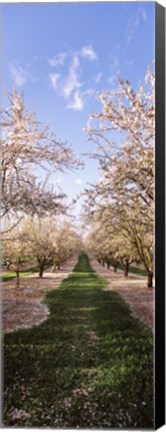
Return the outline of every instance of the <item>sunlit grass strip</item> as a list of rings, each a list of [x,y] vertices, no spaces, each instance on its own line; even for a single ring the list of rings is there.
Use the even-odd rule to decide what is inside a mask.
[[[153,428],[153,341],[151,332],[133,317],[128,306],[117,292],[101,290],[106,286],[107,282],[99,278],[92,269],[86,256],[82,254],[73,272],[61,284],[60,289],[50,291],[44,299],[51,310],[47,320],[37,327],[30,329],[16,331],[4,337],[4,352],[5,416],[4,420],[5,426],[14,426],[66,428],[135,428],[142,429]]]
[[[147,274],[145,270],[131,265],[129,267],[129,273],[131,273],[142,276],[147,276]],[[117,268],[121,270],[123,270],[123,268],[121,264],[118,264]]]
[[[15,278],[16,277],[16,273],[14,272],[5,272],[0,274],[0,278],[2,282],[6,282],[11,280]],[[25,277],[23,276],[28,276],[34,273],[39,271],[39,267],[37,265],[32,267],[31,267],[28,269],[24,270],[20,270],[20,276]],[[50,267],[51,264],[50,263],[46,265],[45,268],[46,270],[49,266]]]
[[[145,276],[147,275],[146,271],[140,268],[135,267],[133,266],[129,266],[129,272],[140,275]]]
[[[0,274],[0,278],[2,282],[6,282],[11,280],[15,278],[16,277],[16,273],[14,272],[8,272]],[[38,271],[38,268],[37,267],[33,267],[27,270],[21,270],[20,272],[20,276],[28,276]]]

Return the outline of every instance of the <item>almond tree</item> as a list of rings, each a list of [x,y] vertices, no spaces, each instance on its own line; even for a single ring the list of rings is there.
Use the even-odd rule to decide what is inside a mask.
[[[115,207],[109,204],[103,203],[103,208],[97,210],[93,220],[92,227],[92,232],[88,238],[89,246],[91,245],[93,251],[95,251],[96,258],[104,265],[106,263],[108,269],[111,266],[113,266],[115,273],[119,264],[124,270],[124,276],[127,278],[130,264],[138,259],[138,254],[136,249],[131,242],[131,241],[125,228],[121,223],[121,219],[115,214]]]
[[[153,259],[153,224],[149,222],[149,218],[147,216],[145,211],[144,217],[142,212],[140,212],[138,207],[131,210],[125,206],[124,210],[124,214],[122,222],[125,227],[127,235],[130,240],[132,247],[135,248],[138,254],[140,262],[142,263],[147,274],[147,281],[148,287],[152,287],[153,281],[153,264],[154,266]]]
[[[7,231],[9,232],[2,235],[2,252],[3,262],[6,268],[16,272],[17,280],[17,286],[19,286],[19,276],[20,270],[25,262],[37,262],[39,269],[39,277],[43,277],[44,270],[46,266],[55,264],[55,260],[60,264],[62,264],[72,256],[80,251],[82,247],[81,239],[68,221],[60,225],[54,217],[45,217],[41,218],[36,215],[32,217],[27,217],[23,220],[14,228]]]
[[[88,126],[89,139],[95,141],[97,147],[93,156],[99,160],[102,181],[88,191],[88,199],[91,204],[98,201],[98,197],[113,203],[114,208],[114,212],[118,221],[119,231],[117,236],[119,245],[118,250],[123,251],[123,241],[120,246],[120,238],[124,236],[124,231],[128,242],[138,254],[140,259],[143,263],[148,275],[148,286],[152,286],[153,270],[153,224],[154,204],[153,200],[154,178],[154,135],[155,131],[154,126],[155,119],[154,92],[154,75],[151,67],[146,74],[144,82],[135,93],[132,88],[131,84],[118,78],[118,90],[109,92],[105,92],[100,95],[100,100],[102,104],[102,112],[97,114],[92,114]],[[120,136],[117,135],[117,143],[114,143],[111,137],[111,131],[119,133]],[[92,122],[96,123],[92,128]]]
[[[151,287],[153,279],[153,217],[152,206],[147,204],[147,203],[139,194],[135,194],[132,187],[128,189],[123,188],[123,183],[121,186],[121,181],[117,182],[117,180],[119,173],[119,166],[117,166],[112,173],[110,181],[111,188],[113,189],[112,196],[114,219],[114,225],[118,227],[118,233],[117,237],[119,246],[117,244],[119,251],[123,249],[123,244],[125,252],[129,248],[131,259],[135,255],[135,259],[139,259],[145,268],[148,278],[148,286]],[[120,238],[125,239],[121,243],[121,248],[120,245]]]
[[[101,260],[107,262],[109,257],[109,262],[114,261],[116,267],[119,262],[124,269],[125,276],[127,277],[129,265],[134,261],[138,261],[142,263],[146,271],[148,279],[148,286],[151,287],[153,279],[153,230],[152,217],[149,216],[146,204],[142,202],[141,198],[128,196],[117,191],[117,196],[115,188],[111,198],[110,193],[104,191],[102,196],[102,186],[105,182],[102,179],[102,183],[98,184],[94,187],[86,191],[85,215],[86,225],[88,221],[89,229],[92,229],[92,235],[94,239],[93,245],[93,249],[96,255],[95,239],[96,237],[97,247],[97,253]],[[119,175],[115,170],[115,178]],[[102,254],[98,254],[100,249],[102,250]],[[110,181],[110,189],[112,189],[112,185]],[[109,246],[109,253],[108,250],[108,244]]]
[[[147,71],[144,81],[135,92],[128,80],[124,81],[118,77],[118,90],[104,92],[100,94],[99,99],[102,105],[102,112],[91,114],[88,124],[87,129],[89,136],[89,140],[94,140],[97,146],[94,156],[98,158],[102,168],[108,167],[112,163],[118,152],[118,160],[120,155],[122,159],[125,159],[126,170],[122,169],[123,177],[123,181],[134,184],[141,191],[145,191],[149,199],[153,199],[153,189],[154,185],[153,180],[154,168],[153,170],[154,154],[155,132],[155,87],[154,75],[152,66]],[[112,131],[120,135],[115,144],[112,138],[111,133]],[[121,146],[122,138],[125,145]],[[94,128],[92,122],[96,122]],[[148,189],[146,180],[148,180]]]
[[[57,223],[55,224],[55,228],[53,238],[54,245],[53,266],[53,272],[55,271],[58,266],[59,270],[63,264],[65,264],[67,260],[75,254],[80,252],[83,247],[82,241],[80,237],[75,230],[70,222],[66,220],[67,221],[64,221],[62,225],[57,228]]]
[[[51,223],[51,218],[39,218],[36,216],[29,218],[23,223],[23,230],[27,239],[28,248],[31,259],[37,261],[39,268],[39,277],[43,277],[43,274],[45,266],[52,263],[53,256],[54,252],[53,233],[54,232],[53,227]]]
[[[73,151],[67,144],[57,139],[54,133],[51,133],[48,127],[43,128],[36,119],[35,114],[31,112],[26,111],[23,95],[18,94],[15,89],[13,95],[7,93],[9,108],[3,110],[1,124],[2,128],[1,151],[2,158],[1,163],[1,193],[2,197],[1,212],[1,217],[12,215],[17,212],[23,212],[33,214],[37,211],[40,214],[56,211],[62,197],[61,194],[56,194],[52,189],[47,187],[47,181],[50,172],[62,171],[73,167],[77,167],[79,163],[75,158]],[[43,168],[46,174],[43,183],[39,183],[37,176],[37,167]]]
[[[154,210],[153,204],[154,188],[154,154],[155,132],[155,110],[154,87],[154,74],[151,67],[147,71],[143,84],[141,84],[137,91],[134,91],[130,83],[118,78],[118,91],[103,92],[99,97],[102,105],[102,112],[95,114],[91,114],[87,129],[89,136],[89,140],[95,141],[96,145],[96,151],[91,155],[99,160],[101,170],[105,178],[105,189],[110,193],[109,183],[114,167],[118,175],[114,180],[114,184],[120,191],[140,197],[143,202],[149,207],[152,219]],[[117,137],[116,144],[112,139],[112,132],[116,133]],[[93,128],[93,122],[96,122]]]
[[[74,229],[70,223],[64,222],[60,224],[60,222],[57,218],[51,216],[47,217],[39,218],[36,216],[29,218],[23,223],[23,230],[27,239],[27,247],[29,251],[29,255],[31,259],[37,261],[39,268],[39,277],[43,277],[45,267],[49,265],[55,268],[58,264],[58,269],[62,265],[72,256],[80,250],[81,241],[79,237]]]
[[[3,235],[2,240],[2,260],[3,264],[7,269],[12,271],[16,273],[16,277],[17,287],[18,288],[20,284],[20,276],[19,278],[21,268],[23,268],[23,264],[27,262],[29,259],[29,252],[27,246],[27,240],[25,236],[20,230],[18,226],[13,229],[7,234]]]

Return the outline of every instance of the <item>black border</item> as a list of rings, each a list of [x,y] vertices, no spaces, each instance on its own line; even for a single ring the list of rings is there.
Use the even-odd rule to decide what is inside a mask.
[[[157,3],[155,3],[155,53],[156,75],[156,82],[155,86],[156,94],[156,119],[155,128],[156,132],[155,159],[155,181],[156,185],[155,189],[156,193],[155,208],[155,275],[156,282],[155,299],[155,396],[155,429],[157,429],[165,424],[165,8]]]

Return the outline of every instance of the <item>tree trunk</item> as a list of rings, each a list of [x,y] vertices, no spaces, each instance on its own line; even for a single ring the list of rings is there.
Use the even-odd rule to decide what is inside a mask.
[[[153,286],[153,274],[154,273],[150,272],[148,274],[147,286],[150,288],[154,287]]]
[[[61,263],[59,261],[58,265],[58,269],[59,271],[61,267]]]
[[[114,272],[117,272],[117,265],[114,265],[113,269],[114,267]]]
[[[52,272],[54,273],[56,269],[56,262],[53,266],[53,268]]]
[[[110,263],[111,262],[107,261],[107,269],[110,269]]]
[[[128,277],[129,263],[127,258],[125,261],[125,265],[124,276],[127,277]]]
[[[105,261],[103,259],[102,261],[102,265],[104,268],[105,264]]]
[[[43,277],[44,265],[45,264],[40,264],[39,277]]]
[[[19,274],[19,270],[17,270],[16,273],[17,287],[18,288],[19,288],[20,280]]]

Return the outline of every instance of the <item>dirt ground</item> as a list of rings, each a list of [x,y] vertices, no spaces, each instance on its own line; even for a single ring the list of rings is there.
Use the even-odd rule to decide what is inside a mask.
[[[134,316],[142,321],[147,327],[154,329],[154,309],[155,303],[154,288],[152,289],[147,287],[147,278],[145,277],[133,274],[130,273],[126,279],[123,275],[123,271],[118,270],[116,274],[112,269],[108,269],[102,266],[96,261],[92,259],[91,264],[92,268],[97,272],[99,276],[108,279],[110,282],[109,286],[105,289],[116,291],[120,293],[129,305],[131,309]]]
[[[20,277],[20,286],[18,290],[16,287],[16,279],[6,282],[2,282],[1,303],[2,327],[4,332],[9,332],[19,328],[27,328],[40,323],[45,320],[49,312],[47,306],[41,302],[48,291],[59,287],[62,280],[67,277],[70,272],[71,272],[77,261],[77,256],[69,261],[61,270],[56,270],[55,274],[50,271],[44,272],[43,278],[39,278],[37,273],[24,277]]]
[[[16,279],[2,283],[1,302],[2,327],[4,332],[9,332],[19,328],[27,328],[40,323],[47,318],[49,311],[46,305],[41,302],[48,291],[52,289],[58,288],[62,280],[67,277],[74,267],[77,261],[77,257],[70,260],[61,270],[56,270],[55,274],[50,271],[45,272],[43,278],[39,278],[37,273],[24,277],[20,277],[20,288],[16,289]],[[129,305],[132,311],[134,316],[143,321],[145,325],[150,328],[154,328],[153,322],[154,310],[154,289],[150,289],[146,287],[147,282],[145,277],[130,274],[129,278],[124,278],[123,274],[120,270],[116,273],[103,267],[96,261],[92,259],[90,264],[100,277],[103,277],[109,280],[109,286],[105,289],[117,291],[122,295]]]

